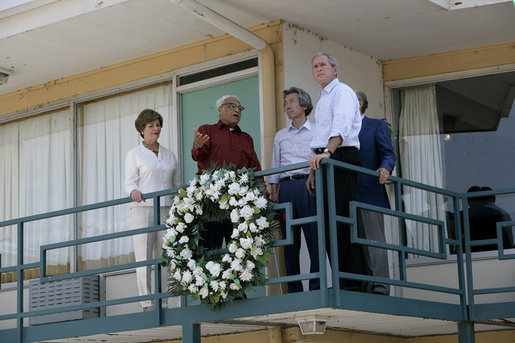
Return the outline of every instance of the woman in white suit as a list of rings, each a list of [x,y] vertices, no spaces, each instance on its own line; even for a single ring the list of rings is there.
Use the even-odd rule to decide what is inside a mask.
[[[158,141],[163,123],[163,118],[157,111],[146,109],[140,113],[135,121],[135,127],[143,139],[141,143],[127,153],[125,165],[125,189],[134,201],[131,205],[131,225],[133,229],[154,226],[153,205],[153,199],[142,200],[142,194],[173,188],[180,185],[180,180],[177,159],[173,152],[159,145]],[[163,231],[133,236],[135,257],[136,261],[143,261],[160,257],[161,255]],[[136,272],[139,295],[147,295],[152,293],[150,266],[137,268]],[[167,196],[160,199],[160,214],[162,223],[166,220],[171,203],[171,197]],[[144,311],[154,310],[155,306],[151,300],[145,300],[140,303]],[[162,291],[166,291],[168,277],[166,268],[162,268]],[[167,301],[163,301],[163,307],[166,307]]]

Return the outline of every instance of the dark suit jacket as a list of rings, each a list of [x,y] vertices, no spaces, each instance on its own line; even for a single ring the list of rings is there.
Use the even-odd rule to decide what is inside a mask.
[[[360,154],[362,166],[369,169],[376,170],[381,167],[389,171],[391,175],[394,168],[396,159],[392,146],[390,132],[389,128],[385,121],[371,118],[364,116],[363,118],[361,130],[359,134],[360,146],[359,154]],[[366,203],[387,208],[390,207],[385,187],[379,183],[378,177],[374,177],[362,174],[358,174],[357,191],[357,200]]]

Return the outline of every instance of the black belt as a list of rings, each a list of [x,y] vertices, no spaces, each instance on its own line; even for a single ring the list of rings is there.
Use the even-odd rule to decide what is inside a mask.
[[[310,175],[306,174],[296,174],[281,178],[280,179],[280,183],[288,181],[303,179],[305,179]]]

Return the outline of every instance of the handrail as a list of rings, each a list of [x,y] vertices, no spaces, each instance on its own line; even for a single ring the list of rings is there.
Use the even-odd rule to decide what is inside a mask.
[[[504,195],[515,194],[515,189],[495,190],[472,193],[459,193],[390,175],[395,195],[395,209],[388,209],[354,201],[350,203],[350,213],[348,218],[335,214],[334,168],[342,168],[367,175],[378,177],[378,172],[330,159],[324,159],[321,164],[329,176],[327,190],[323,189],[324,174],[322,170],[316,171],[317,216],[293,219],[291,203],[277,204],[273,208],[285,210],[286,216],[286,238],[276,241],[274,247],[292,244],[292,233],[299,225],[312,222],[317,222],[319,253],[319,272],[299,275],[274,277],[267,280],[268,285],[316,278],[320,278],[320,306],[325,307],[331,305],[327,281],[324,208],[329,208],[330,217],[329,221],[331,238],[331,260],[338,261],[338,249],[336,237],[336,223],[349,223],[352,243],[395,251],[399,257],[400,280],[396,280],[365,275],[341,272],[336,268],[331,268],[336,306],[342,306],[339,282],[334,281],[340,278],[348,278],[362,281],[386,283],[391,285],[445,293],[458,296],[461,310],[461,320],[472,320],[476,319],[474,297],[478,295],[515,292],[515,286],[479,289],[474,289],[471,247],[486,243],[497,243],[500,248],[498,252],[498,259],[515,259],[515,254],[505,254],[499,237],[503,227],[515,225],[514,221],[497,223],[497,239],[471,242],[467,203],[469,198],[491,195]],[[17,272],[17,313],[0,315],[0,320],[16,319],[19,342],[23,342],[23,318],[53,313],[122,304],[150,299],[160,302],[164,298],[170,297],[168,293],[159,291],[161,273],[155,272],[156,292],[150,295],[124,298],[36,311],[23,312],[23,270],[40,268],[40,283],[130,269],[143,266],[152,265],[157,269],[161,268],[159,259],[121,264],[115,266],[92,269],[51,276],[46,276],[46,252],[55,249],[74,246],[162,230],[165,226],[159,224],[159,202],[161,197],[170,195],[176,192],[177,188],[145,194],[142,199],[154,199],[154,210],[157,215],[153,226],[100,235],[43,245],[40,249],[40,262],[23,263],[23,227],[24,223],[129,203],[133,200],[128,197],[8,220],[0,222],[0,227],[17,225],[17,266],[0,267],[0,273]],[[357,227],[357,214],[360,208],[399,218],[400,224],[406,219],[438,227],[439,241],[439,248],[437,252],[429,251],[407,246],[400,231],[400,244],[372,241],[359,237]],[[459,211],[463,208],[464,247],[461,238],[447,238],[444,221],[404,212],[402,204],[402,186],[407,186],[446,196],[453,199],[453,211],[457,224],[457,229],[461,227]],[[445,246],[454,246],[456,250],[456,260],[458,283],[457,288],[417,283],[407,280],[406,255],[411,254],[421,255],[442,260],[448,258],[448,250]],[[309,167],[307,162],[261,171],[254,173],[258,177],[281,173]],[[324,204],[326,190],[328,203]]]

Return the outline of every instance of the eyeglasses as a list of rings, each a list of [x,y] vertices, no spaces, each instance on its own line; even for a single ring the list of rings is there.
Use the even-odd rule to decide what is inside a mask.
[[[223,103],[222,106],[227,105],[228,105],[231,110],[235,110],[236,108],[239,109],[240,112],[244,110],[245,108],[243,106],[235,104],[236,103]]]

